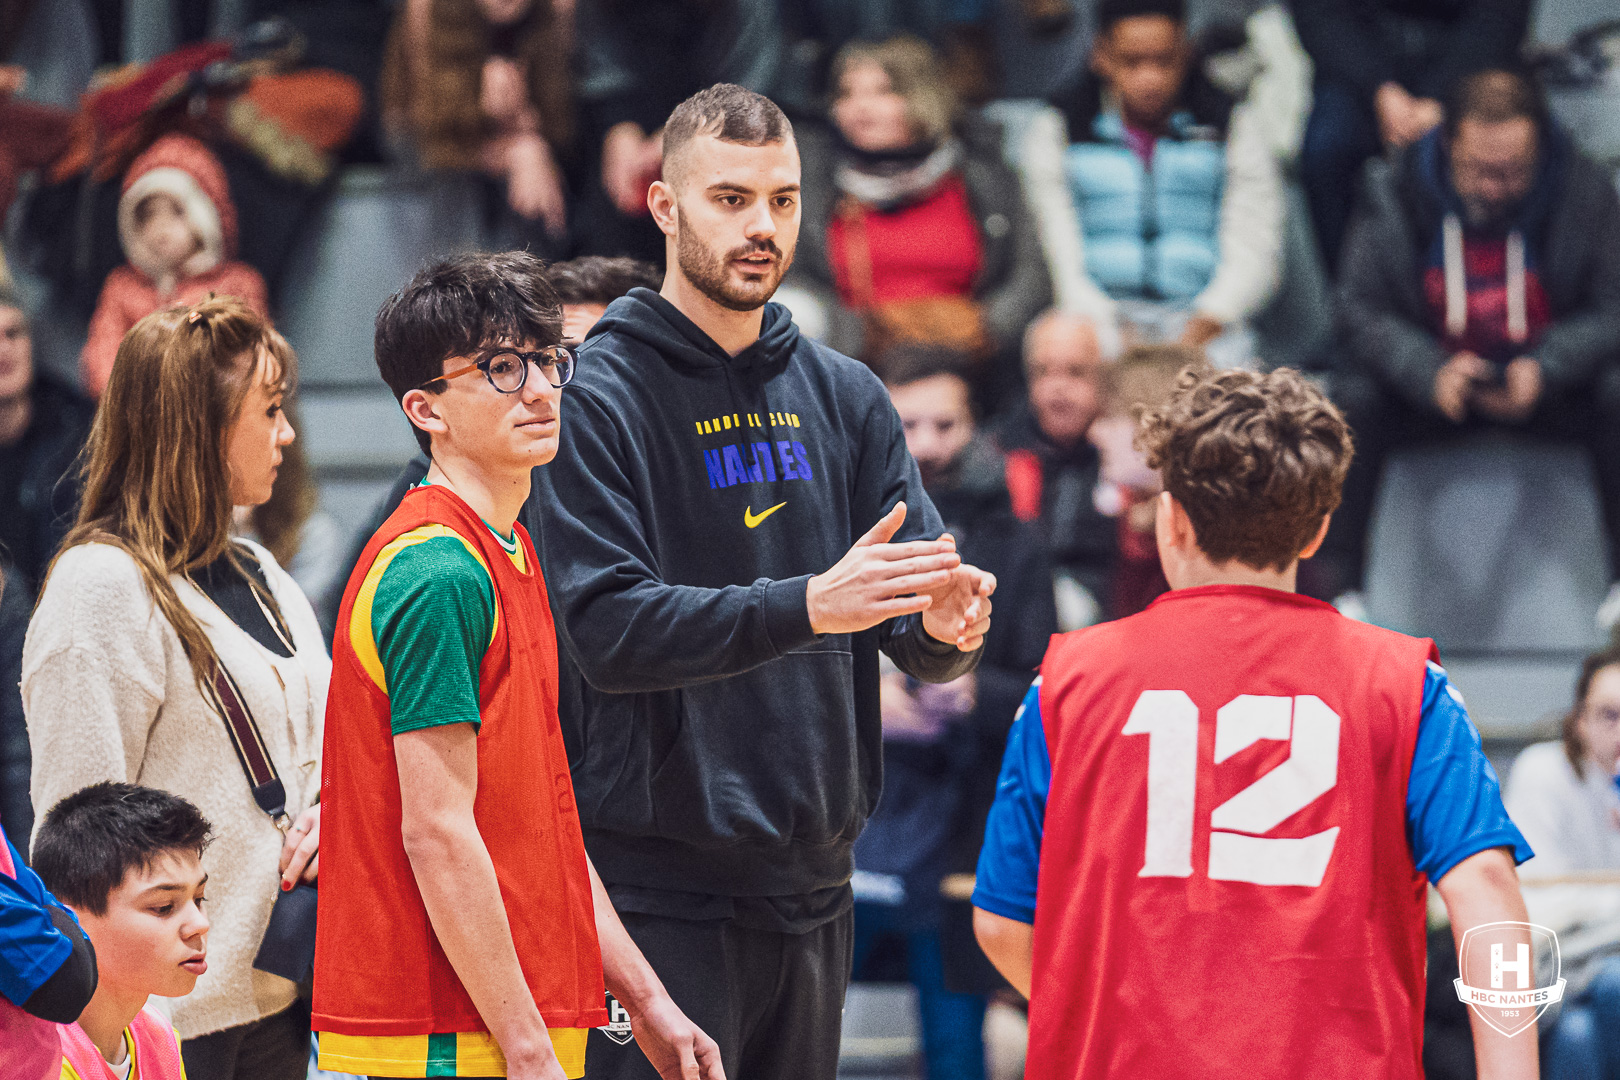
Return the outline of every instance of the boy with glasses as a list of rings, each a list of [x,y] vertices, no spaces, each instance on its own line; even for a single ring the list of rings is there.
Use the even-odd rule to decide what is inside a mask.
[[[585,855],[558,718],[556,637],[535,550],[516,518],[529,492],[531,470],[557,455],[561,388],[572,377],[573,353],[558,343],[563,314],[538,258],[517,252],[461,255],[429,267],[385,304],[377,319],[376,359],[433,464],[372,539],[351,578],[338,623],[325,745],[324,852],[313,1025],[321,1034],[321,1067],[376,1076],[579,1077],[588,1028],[606,1023],[603,976],[621,1001],[634,1001],[633,1034],[668,1076],[721,1076],[714,1045],[679,1012],[623,930]]]

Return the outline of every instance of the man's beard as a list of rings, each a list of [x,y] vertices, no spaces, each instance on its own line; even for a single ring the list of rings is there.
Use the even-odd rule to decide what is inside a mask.
[[[1470,230],[1481,232],[1504,232],[1513,218],[1519,206],[1519,201],[1515,200],[1505,201],[1501,203],[1492,203],[1481,200],[1462,198],[1465,223]]]
[[[746,312],[758,309],[772,297],[791,262],[791,255],[785,255],[772,240],[754,243],[731,251],[720,257],[701,242],[677,211],[678,235],[676,256],[681,272],[699,291],[719,305],[733,311]],[[766,252],[776,257],[772,265],[774,273],[754,281],[735,282],[728,273],[731,261],[758,252]]]

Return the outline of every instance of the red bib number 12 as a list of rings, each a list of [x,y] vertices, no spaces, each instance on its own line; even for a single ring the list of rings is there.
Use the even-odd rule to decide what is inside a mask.
[[[1341,718],[1315,695],[1281,696],[1240,695],[1217,711],[1214,762],[1218,765],[1261,739],[1290,741],[1291,756],[1211,812],[1208,876],[1217,880],[1314,887],[1320,885],[1341,829],[1336,826],[1303,838],[1276,838],[1261,836],[1336,786]],[[1147,823],[1143,877],[1191,877],[1196,794],[1199,710],[1188,694],[1179,690],[1148,690],[1139,695],[1121,734],[1148,736]]]

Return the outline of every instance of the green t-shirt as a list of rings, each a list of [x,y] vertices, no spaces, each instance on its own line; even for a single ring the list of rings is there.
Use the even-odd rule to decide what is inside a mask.
[[[434,726],[464,722],[479,726],[479,671],[483,657],[495,635],[499,616],[491,574],[477,549],[448,526],[433,524],[410,529],[385,546],[368,569],[350,618],[350,639],[363,666],[389,699],[393,734]],[[526,571],[524,553],[515,536],[505,537],[490,529],[519,571]]]

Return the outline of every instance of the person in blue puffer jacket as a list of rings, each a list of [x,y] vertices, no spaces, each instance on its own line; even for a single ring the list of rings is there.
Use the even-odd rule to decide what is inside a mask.
[[[1101,0],[1090,72],[1077,93],[1031,123],[1023,148],[1025,174],[1061,308],[1092,316],[1110,339],[1115,331],[1140,342],[1173,341],[1210,350],[1211,359],[1224,366],[1249,360],[1245,321],[1268,301],[1278,284],[1284,203],[1280,168],[1254,114],[1214,85],[1199,66],[1186,29],[1185,0]]]

